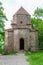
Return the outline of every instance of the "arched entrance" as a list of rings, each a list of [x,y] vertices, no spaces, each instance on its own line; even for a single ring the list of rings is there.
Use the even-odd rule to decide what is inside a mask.
[[[24,50],[24,39],[22,37],[20,40],[20,50]]]

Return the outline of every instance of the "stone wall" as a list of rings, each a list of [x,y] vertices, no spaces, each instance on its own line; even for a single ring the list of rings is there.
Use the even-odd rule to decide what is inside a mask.
[[[8,31],[5,31],[5,46],[8,46]]]
[[[37,31],[33,31],[30,33],[31,45],[31,51],[37,51],[38,49],[38,36]]]
[[[14,51],[14,46],[13,41],[14,43],[13,32],[11,31],[6,31],[5,34],[5,47],[6,51],[10,52],[8,51]]]
[[[31,31],[31,33],[29,29],[16,29],[13,31],[6,31],[5,34],[5,48],[8,52],[11,51],[19,51],[20,49],[20,39],[23,38],[24,40],[24,50],[28,50],[31,49],[29,50],[34,51],[38,50],[38,32],[36,31]]]
[[[20,39],[23,38],[24,40],[24,50],[28,50],[30,44],[29,37],[30,39],[29,30],[27,29],[18,29],[14,30],[14,49],[17,51],[21,50],[20,49]]]

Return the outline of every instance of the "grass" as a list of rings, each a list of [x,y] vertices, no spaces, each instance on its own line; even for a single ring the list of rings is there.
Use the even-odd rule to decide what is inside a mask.
[[[16,55],[18,53],[14,51],[11,52],[10,52],[6,55]]]
[[[43,51],[39,52],[32,52],[30,55],[27,51],[25,54],[28,58],[27,61],[30,62],[30,65],[43,65]]]
[[[16,55],[18,53],[14,51],[13,51],[6,53],[8,52],[4,52],[4,48],[3,51],[1,48],[0,50],[0,54],[7,55]]]
[[[4,49],[0,49],[0,54],[3,54],[1,53],[5,50]]]

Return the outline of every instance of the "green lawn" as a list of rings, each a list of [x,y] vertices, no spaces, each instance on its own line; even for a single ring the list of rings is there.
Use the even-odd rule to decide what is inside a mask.
[[[5,50],[4,49],[0,49],[0,54],[3,54],[1,53]]]
[[[28,57],[27,61],[30,62],[30,65],[43,65],[43,51],[39,52],[34,52],[30,54],[28,52],[24,54]]]
[[[0,54],[7,55],[17,55],[17,52],[13,51],[8,53],[3,51],[5,50],[4,49],[0,49]]]
[[[12,52],[10,52],[6,55],[16,55],[18,53],[14,51]]]

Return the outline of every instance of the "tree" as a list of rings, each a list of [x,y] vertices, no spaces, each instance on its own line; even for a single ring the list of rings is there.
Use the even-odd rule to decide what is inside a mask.
[[[40,18],[43,17],[43,9],[37,7],[38,8],[34,11],[34,15],[36,18]]]
[[[4,27],[5,25],[4,26],[5,20],[7,20],[6,16],[3,11],[4,11],[4,7],[3,9],[2,4],[0,1],[0,49],[1,49],[3,44],[4,44],[4,38],[5,40],[4,35],[5,31]],[[2,50],[0,50],[0,51],[1,51]]]
[[[39,46],[42,50],[43,48],[43,18],[42,20],[43,16],[43,9],[37,7],[37,8],[34,12],[34,18],[31,19],[31,21],[33,25],[33,27],[37,29],[38,31],[38,35],[39,33],[38,37],[39,35]]]

